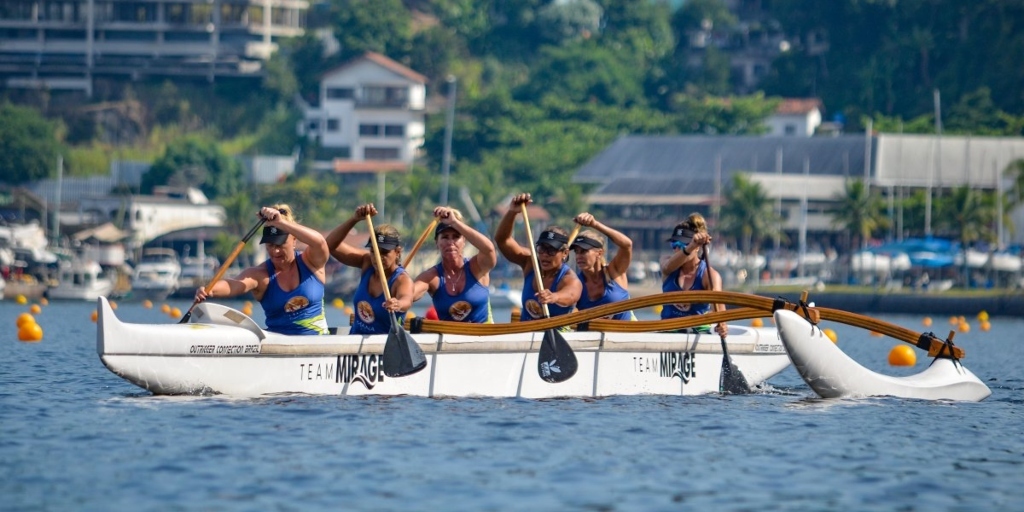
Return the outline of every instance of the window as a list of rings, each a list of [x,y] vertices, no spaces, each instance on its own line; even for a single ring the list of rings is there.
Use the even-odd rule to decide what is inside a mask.
[[[399,159],[399,148],[382,148],[368,147],[364,149],[364,159],[369,160],[395,160]]]
[[[360,124],[359,129],[359,136],[380,136],[380,126],[372,124]]]
[[[385,125],[384,129],[384,133],[385,137],[404,137],[405,133],[405,125]]]
[[[327,88],[326,94],[328,99],[352,99],[354,96],[354,92],[352,88]]]
[[[328,132],[336,132],[340,131],[340,120],[335,118],[327,119],[327,128],[326,128]]]
[[[319,120],[311,120],[310,122],[309,120],[307,127],[309,132],[317,132],[319,129]]]
[[[796,133],[796,126],[791,124],[787,124],[784,128],[784,132],[786,136],[795,135]]]

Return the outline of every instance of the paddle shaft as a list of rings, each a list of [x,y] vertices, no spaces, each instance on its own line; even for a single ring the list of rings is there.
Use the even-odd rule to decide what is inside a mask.
[[[529,222],[526,202],[521,203],[521,211],[524,219],[524,223],[530,247],[532,262],[534,269],[534,279],[535,293],[544,289],[543,280],[541,276],[541,271],[537,254],[536,245],[534,242],[531,227]],[[545,318],[549,318],[550,314],[547,304],[541,304]]]
[[[403,267],[409,268],[408,267],[414,256],[428,237],[431,231],[433,231],[439,221],[438,217],[434,219],[423,232],[407,256],[403,263]]]
[[[231,254],[225,259],[220,268],[204,288],[209,292],[212,288],[223,276],[229,267],[236,259],[252,237],[260,228],[266,220],[260,216],[260,219],[240,241],[236,245]],[[179,323],[186,323],[190,317],[193,309],[200,301],[194,301]]]
[[[386,300],[391,300],[391,295],[388,286],[382,261],[379,248],[377,243],[376,236],[372,221],[372,216],[368,214],[366,216],[366,220],[370,234],[375,266],[381,283]]]

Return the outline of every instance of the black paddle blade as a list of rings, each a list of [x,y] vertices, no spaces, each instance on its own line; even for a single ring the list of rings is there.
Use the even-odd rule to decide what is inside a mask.
[[[746,379],[737,367],[732,362],[727,350],[726,345],[725,337],[721,337],[723,353],[722,365],[720,379],[720,392],[726,394],[745,394],[750,393],[751,389]]]
[[[538,359],[538,371],[541,379],[553,383],[562,382],[572,377],[578,369],[578,361],[570,345],[558,331],[551,329],[545,332],[539,352]]]
[[[389,377],[400,377],[410,375],[419,371],[426,367],[427,362],[424,354],[420,347],[406,330],[393,318],[392,325],[383,352],[383,373]]]

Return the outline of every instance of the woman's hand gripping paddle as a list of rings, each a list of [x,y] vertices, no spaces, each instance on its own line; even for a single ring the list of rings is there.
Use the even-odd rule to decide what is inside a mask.
[[[252,237],[262,226],[266,220],[261,215],[260,219],[242,239],[236,246],[232,252],[225,260],[217,272],[208,283],[205,288],[209,292],[215,284],[219,281],[230,266],[237,258],[240,253]],[[194,308],[200,301],[194,301],[188,310],[178,323],[188,323]]]
[[[395,313],[390,311],[391,319],[391,326],[383,352],[383,373],[389,377],[400,377],[410,375],[424,369],[427,363],[425,356],[420,347],[397,319]],[[391,297],[372,221],[372,216],[368,214],[366,219],[373,251],[375,267],[381,283],[386,300],[390,301]]]
[[[561,334],[556,329],[550,329],[545,332],[540,348],[538,359],[538,371],[542,380],[553,383],[562,382],[572,377],[578,369],[578,361],[571,347]],[[521,203],[522,213],[530,245],[535,281],[535,290],[539,291],[544,289],[537,253],[528,217],[526,203]],[[543,312],[545,317],[551,317],[546,304],[542,304]]]

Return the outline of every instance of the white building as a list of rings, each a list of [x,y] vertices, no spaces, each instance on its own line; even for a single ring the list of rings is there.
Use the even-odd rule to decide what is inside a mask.
[[[318,105],[304,105],[305,115],[298,132],[319,142],[314,168],[339,172],[375,172],[405,170],[411,165],[423,144],[425,131],[426,77],[383,55],[368,52],[363,55],[327,72],[322,75]]]
[[[223,226],[226,216],[224,208],[219,205],[210,204],[204,194],[197,189],[191,188],[181,194],[168,191],[154,190],[155,195],[109,196],[80,199],[79,211],[86,215],[116,220],[120,218],[124,220],[122,228],[130,233],[130,237],[127,241],[131,249],[141,247],[147,242],[164,234],[190,228]]]
[[[779,106],[775,113],[765,121],[769,131],[766,135],[773,136],[783,136],[810,137],[814,135],[816,130],[822,123],[821,100],[814,98],[804,99],[785,99]]]

